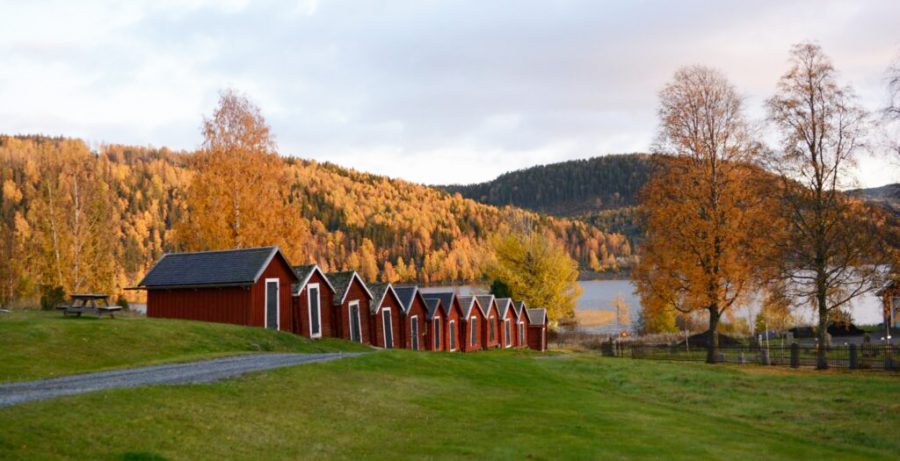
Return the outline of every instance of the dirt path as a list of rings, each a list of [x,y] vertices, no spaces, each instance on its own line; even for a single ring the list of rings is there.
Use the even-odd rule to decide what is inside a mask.
[[[31,401],[108,389],[133,387],[146,385],[206,383],[247,373],[308,363],[328,361],[361,355],[361,353],[291,354],[287,353],[243,355],[219,359],[82,374],[64,377],[6,384],[0,385],[0,407],[8,406]]]

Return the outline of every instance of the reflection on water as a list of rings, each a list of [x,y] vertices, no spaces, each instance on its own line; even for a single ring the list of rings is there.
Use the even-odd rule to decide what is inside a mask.
[[[630,280],[596,280],[579,282],[584,291],[577,303],[577,309],[615,311],[610,302],[620,293],[630,308],[629,317],[632,322],[637,319],[640,308],[640,299],[634,292],[634,287]],[[882,322],[880,301],[874,294],[869,293],[856,299],[850,309],[853,320],[857,324],[877,324]],[[794,315],[801,323],[812,324],[816,318],[813,308],[796,310]],[[482,294],[488,291],[487,286],[466,285],[456,287],[461,295]],[[756,304],[735,311],[734,315],[746,318],[754,317],[751,312],[758,312],[759,308]],[[615,325],[610,325],[605,327],[591,328],[591,332],[609,333],[614,331]],[[430,288],[422,288],[422,291],[445,291],[452,288],[444,287],[434,287]],[[624,328],[630,329],[630,325]]]

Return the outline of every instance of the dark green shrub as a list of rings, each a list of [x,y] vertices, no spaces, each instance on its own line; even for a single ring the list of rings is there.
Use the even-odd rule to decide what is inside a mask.
[[[65,302],[66,294],[62,286],[41,285],[41,292],[40,305],[42,310],[53,310],[56,306]]]

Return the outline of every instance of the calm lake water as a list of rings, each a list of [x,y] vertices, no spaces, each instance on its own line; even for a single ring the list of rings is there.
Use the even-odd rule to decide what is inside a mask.
[[[633,322],[637,318],[640,308],[640,299],[634,292],[634,286],[630,280],[596,280],[579,282],[584,292],[577,302],[577,309],[614,311],[610,304],[617,295],[621,294],[630,308],[630,317]],[[852,318],[856,324],[873,324],[882,323],[881,304],[874,294],[869,293],[858,298],[851,307]],[[483,294],[488,292],[488,286],[466,285],[458,287],[460,295]],[[813,323],[815,316],[812,309],[796,309],[795,315],[801,323]],[[735,315],[752,318],[759,309],[758,305],[735,310]],[[449,287],[422,288],[422,292],[437,291],[447,291]],[[591,330],[602,333],[607,333],[605,328]]]

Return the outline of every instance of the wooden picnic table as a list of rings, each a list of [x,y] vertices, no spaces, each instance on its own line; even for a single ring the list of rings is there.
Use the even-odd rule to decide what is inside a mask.
[[[114,313],[122,309],[122,306],[112,305],[109,304],[110,295],[104,294],[72,294],[70,303],[57,306],[57,309],[62,310],[65,316],[72,314],[80,317],[82,313],[92,313],[97,315],[102,318],[102,314],[107,314],[114,319]]]

